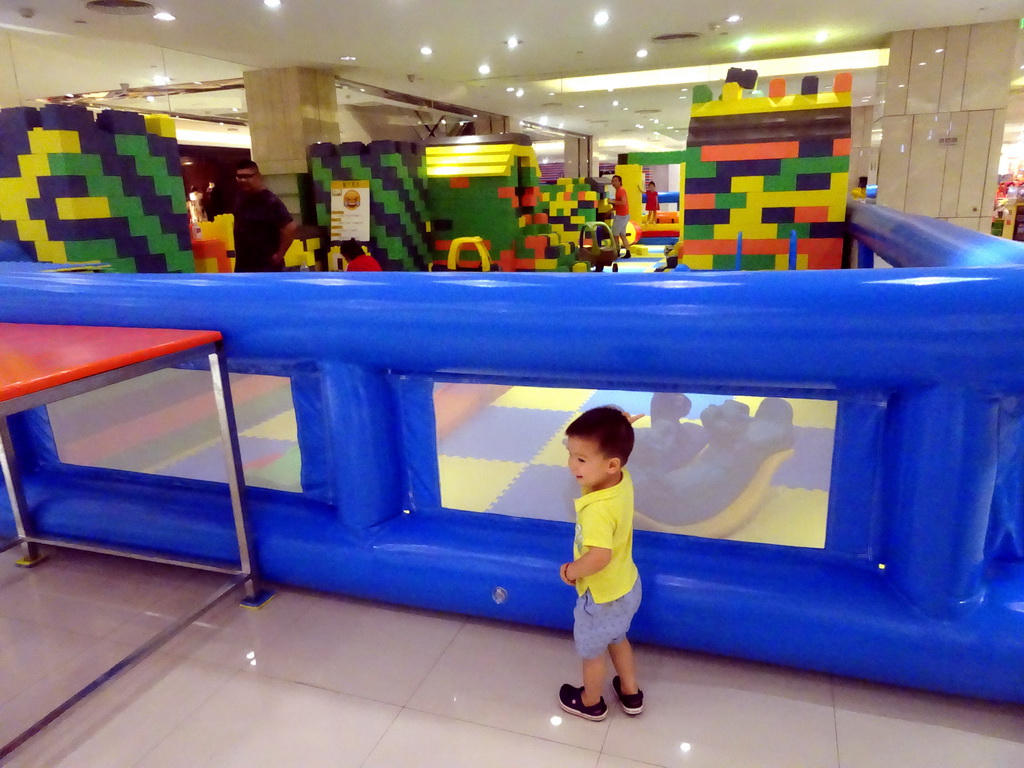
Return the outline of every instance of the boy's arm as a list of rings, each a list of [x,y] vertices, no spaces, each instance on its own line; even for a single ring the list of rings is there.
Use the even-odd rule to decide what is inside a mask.
[[[561,573],[563,580],[570,584],[574,584],[580,577],[587,577],[599,572],[609,564],[612,556],[612,549],[597,547],[589,547],[587,551],[579,558],[562,566]]]

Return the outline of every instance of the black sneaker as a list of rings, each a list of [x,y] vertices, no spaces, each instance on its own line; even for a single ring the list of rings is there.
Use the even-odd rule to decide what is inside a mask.
[[[631,258],[632,254],[629,250],[624,250],[621,254],[620,258],[625,259]]]
[[[582,699],[583,688],[564,684],[561,688],[559,694],[559,702],[562,709],[567,712],[592,721],[600,721],[606,718],[608,712],[608,708],[603,698],[594,706],[584,706]]]
[[[615,676],[612,682],[615,693],[624,711],[629,715],[638,715],[642,713],[643,709],[643,692],[639,691],[635,694],[624,694],[621,690],[621,684],[619,676]]]

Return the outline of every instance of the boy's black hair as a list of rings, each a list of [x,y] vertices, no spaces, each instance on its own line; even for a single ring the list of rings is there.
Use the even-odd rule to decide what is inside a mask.
[[[339,248],[341,255],[348,259],[353,259],[363,255],[363,247],[354,237],[341,242]]]
[[[258,174],[260,172],[259,167],[257,163],[250,159],[246,159],[238,162],[236,166],[236,171],[240,171],[244,170],[255,169]]]
[[[634,429],[621,409],[609,406],[602,406],[587,411],[574,420],[566,429],[566,436],[594,440],[605,457],[610,458],[619,458],[623,466],[626,464],[634,446]]]

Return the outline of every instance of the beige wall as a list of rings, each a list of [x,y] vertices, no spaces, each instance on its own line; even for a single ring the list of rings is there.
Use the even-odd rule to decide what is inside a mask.
[[[0,29],[0,108],[21,106],[21,99],[17,82],[15,65],[10,34]]]
[[[856,188],[860,176],[867,176],[869,185],[876,183],[877,177],[879,149],[872,142],[872,132],[875,127],[874,120],[874,108],[866,106],[851,108],[851,147],[849,181],[849,189]]]
[[[978,25],[901,31],[892,35],[884,101],[874,127],[881,129],[882,140],[878,160],[878,203],[897,209],[941,219],[984,232],[989,232],[1016,42],[1018,23],[1013,20]]]

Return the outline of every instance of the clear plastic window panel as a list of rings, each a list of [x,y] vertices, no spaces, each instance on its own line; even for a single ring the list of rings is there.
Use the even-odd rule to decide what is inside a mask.
[[[206,370],[166,369],[48,405],[49,417],[60,461],[77,465],[226,483],[225,462],[210,374]],[[300,493],[301,458],[297,441],[297,427],[288,377],[231,373],[230,379],[246,485]]]
[[[665,533],[813,548],[824,548],[837,406],[833,400],[550,388],[437,382],[434,395],[442,506],[474,512],[563,521],[573,520],[573,499],[581,492],[566,467],[565,429],[576,416],[592,407],[611,404],[643,417],[635,422],[636,445],[627,465],[634,480],[636,496],[635,528]]]

